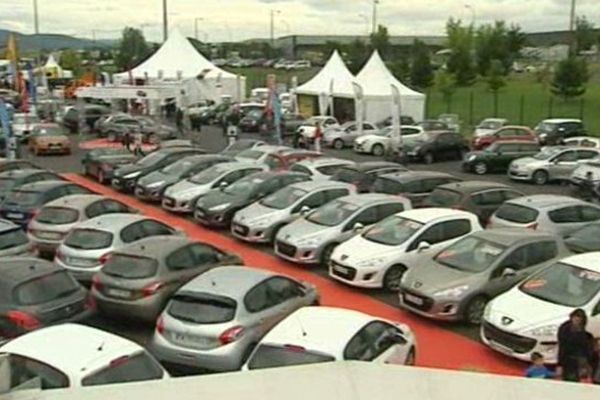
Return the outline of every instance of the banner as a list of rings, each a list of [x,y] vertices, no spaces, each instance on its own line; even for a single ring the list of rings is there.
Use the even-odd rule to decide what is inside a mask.
[[[332,117],[334,117],[335,116],[334,111],[334,79],[332,79],[330,80],[329,91],[329,112]]]
[[[398,148],[402,144],[401,125],[401,95],[399,90],[396,85],[392,84],[391,86],[392,100],[391,105],[392,127],[392,143],[394,148]]]
[[[364,93],[363,89],[361,85],[355,82],[352,83],[355,96],[355,119],[357,126],[357,131],[360,137],[363,133],[363,124],[365,115],[364,104]]]
[[[4,138],[6,153],[9,158],[14,157],[14,152],[9,152],[9,145],[11,142],[12,133],[10,119],[8,111],[6,104],[2,98],[0,98],[0,123],[2,127],[2,133]]]
[[[14,89],[18,92],[22,91],[19,85],[18,76],[19,72],[18,61],[19,57],[18,52],[16,39],[14,34],[12,32],[8,38],[6,49],[6,58],[10,61],[11,71],[13,75],[13,81]]]
[[[329,101],[329,97],[327,93],[323,92],[321,92],[318,97],[319,113],[319,115],[323,116],[327,115],[327,110]]]
[[[36,83],[33,70],[31,63],[28,63],[27,66],[28,79],[29,91],[29,96],[31,100],[31,103],[35,105],[37,104],[37,90]]]

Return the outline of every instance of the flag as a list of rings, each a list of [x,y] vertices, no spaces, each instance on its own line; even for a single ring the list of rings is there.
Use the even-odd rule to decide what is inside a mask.
[[[273,90],[272,93],[272,98],[271,105],[272,103],[273,118],[275,129],[276,139],[279,144],[282,144],[282,134],[281,129],[283,112],[281,102],[279,97],[277,91]]]
[[[323,116],[327,115],[328,104],[329,102],[329,97],[327,93],[322,91],[319,95],[318,99],[319,111],[319,115]]]
[[[16,40],[15,35],[11,33],[8,38],[7,46],[6,51],[6,57],[10,62],[13,78],[14,89],[19,92],[21,89],[18,85],[19,83],[17,78],[19,69],[18,66],[18,62],[19,58],[17,44]]]
[[[401,95],[399,90],[396,85],[392,84],[391,86],[392,100],[391,105],[392,127],[392,141],[393,145],[397,148],[402,143],[401,126]]]
[[[364,93],[363,89],[361,85],[355,82],[352,83],[352,84],[355,95],[355,119],[357,127],[357,131],[359,136],[363,134],[363,124],[365,116],[364,103]]]
[[[333,96],[334,90],[334,79],[332,79],[330,80],[329,91],[329,112],[332,117],[334,116],[334,94]]]
[[[28,63],[27,68],[28,78],[29,92],[29,96],[31,99],[32,104],[37,104],[37,90],[33,69],[31,63]]]

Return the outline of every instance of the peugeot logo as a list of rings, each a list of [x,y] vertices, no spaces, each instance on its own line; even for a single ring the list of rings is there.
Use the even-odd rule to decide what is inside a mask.
[[[506,317],[502,317],[501,322],[504,326],[509,325],[514,322],[514,320],[510,318],[505,316]]]
[[[285,238],[286,240],[290,239],[291,236],[290,235],[286,235]]]
[[[348,257],[348,255],[345,255],[345,254],[341,256],[341,260],[343,261],[347,259]]]
[[[417,281],[415,282],[414,282],[413,286],[414,288],[418,288],[422,287],[423,283],[422,285],[422,282]]]

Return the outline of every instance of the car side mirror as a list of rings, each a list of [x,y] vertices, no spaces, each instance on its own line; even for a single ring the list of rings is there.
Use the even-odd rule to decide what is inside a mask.
[[[431,248],[431,244],[425,241],[422,241],[418,244],[417,249],[420,252],[425,251]]]
[[[223,190],[224,189],[229,186],[228,182],[224,181],[221,181],[219,185],[219,189]]]
[[[308,206],[305,205],[301,207],[300,211],[300,215],[304,216],[308,214],[312,209]]]
[[[511,278],[516,276],[516,271],[512,268],[508,267],[504,269],[501,275],[502,278]]]
[[[357,233],[359,233],[364,229],[364,225],[362,223],[358,222],[353,226],[353,231]]]

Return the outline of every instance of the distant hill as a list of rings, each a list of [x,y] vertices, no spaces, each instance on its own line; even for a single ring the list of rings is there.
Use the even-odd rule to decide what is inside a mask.
[[[58,34],[50,34],[28,35],[1,29],[0,30],[0,49],[5,49],[10,33],[15,33],[20,51],[29,51],[41,49],[46,50],[73,49],[81,49],[104,48],[112,47],[117,44],[117,40],[98,40],[95,42],[88,39],[82,39],[66,35]]]

